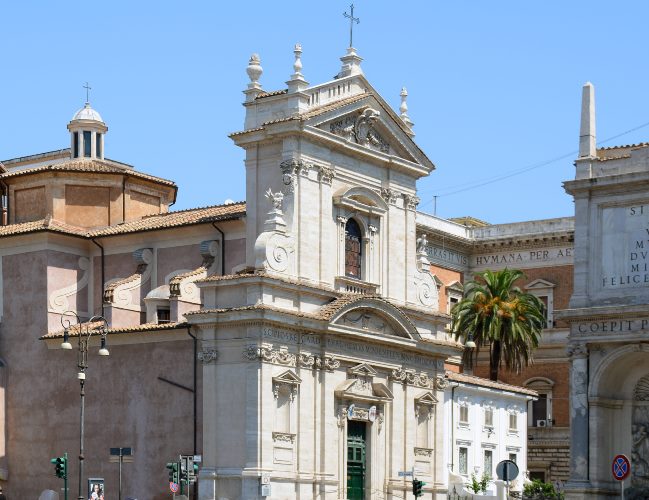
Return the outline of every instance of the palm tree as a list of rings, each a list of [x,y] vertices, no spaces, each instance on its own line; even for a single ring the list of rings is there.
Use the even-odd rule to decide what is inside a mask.
[[[481,347],[488,344],[490,351],[490,380],[497,381],[500,367],[503,362],[507,369],[518,373],[531,362],[533,351],[538,346],[542,329],[546,326],[545,306],[536,296],[521,291],[513,282],[525,276],[520,270],[506,268],[495,272],[488,270],[477,274],[474,280],[465,284],[463,299],[454,306],[451,312],[452,319],[451,330],[457,340],[461,337],[467,340],[467,347],[473,347],[472,340],[475,344],[475,349],[465,349],[464,360],[468,366],[474,366]]]

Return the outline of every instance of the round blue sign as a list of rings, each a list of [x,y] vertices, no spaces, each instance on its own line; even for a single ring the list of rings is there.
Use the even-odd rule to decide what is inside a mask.
[[[613,477],[617,480],[621,481],[628,477],[630,473],[631,469],[630,463],[628,459],[625,455],[618,455],[613,459],[612,467]]]

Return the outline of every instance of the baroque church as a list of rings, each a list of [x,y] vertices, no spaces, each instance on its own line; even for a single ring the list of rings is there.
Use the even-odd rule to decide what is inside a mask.
[[[176,184],[106,157],[108,126],[88,102],[69,122],[70,148],[2,161],[2,223],[0,230],[0,483],[13,498],[36,498],[43,489],[59,490],[48,459],[69,452],[69,493],[87,492],[86,478],[103,478],[115,497],[118,469],[108,459],[109,447],[133,447],[133,463],[123,464],[124,493],[138,498],[161,499],[169,496],[165,464],[186,453],[203,456],[196,490],[200,499],[360,499],[403,498],[410,493],[412,476],[424,480],[424,498],[441,500],[453,492],[467,495],[466,484],[473,474],[494,476],[498,461],[515,460],[521,471],[516,490],[530,477],[558,483],[573,498],[604,498],[618,491],[609,471],[612,455],[624,452],[632,461],[632,485],[649,485],[646,348],[642,336],[649,325],[645,274],[647,144],[596,150],[593,87],[585,85],[580,146],[575,178],[564,185],[575,198],[575,217],[494,225],[469,217],[447,220],[417,211],[417,180],[432,173],[436,166],[416,144],[404,89],[396,113],[363,75],[360,56],[350,46],[333,81],[310,86],[302,73],[301,46],[295,45],[293,70],[285,90],[266,91],[261,85],[262,65],[256,53],[248,61],[244,128],[229,137],[245,151],[246,201],[171,212],[177,193]],[[509,266],[525,270],[524,288],[545,302],[548,322],[534,365],[519,374],[503,373],[501,382],[488,381],[483,363],[472,373],[462,373],[461,356],[465,347],[449,335],[450,310],[462,297],[463,283],[479,271]],[[85,379],[85,455],[79,462],[78,343],[89,345]],[[494,480],[490,492],[502,496],[503,484]],[[110,356],[97,356],[98,348],[109,348]],[[60,349],[68,339],[74,349]]]
[[[295,45],[293,73],[285,90],[265,91],[260,84],[262,69],[258,55],[249,58],[243,129],[230,136],[245,152],[246,202],[170,212],[178,191],[175,184],[106,157],[108,126],[88,102],[69,122],[70,148],[2,161],[0,340],[3,403],[0,478],[7,493],[22,498],[36,497],[44,489],[57,489],[49,458],[69,452],[69,493],[86,494],[88,478],[99,478],[115,494],[118,470],[108,459],[109,447],[131,447],[132,461],[123,465],[124,494],[141,498],[168,498],[166,463],[186,453],[202,455],[197,487],[199,499],[278,498],[404,498],[414,476],[424,481],[424,498],[445,498],[451,485],[461,491],[470,475],[483,469],[491,475],[501,458],[514,459],[526,471],[528,403],[537,397],[534,390],[458,373],[463,347],[446,332],[450,318],[445,297],[461,290],[461,279],[431,264],[429,243],[417,210],[416,181],[436,168],[416,143],[403,88],[399,112],[394,112],[363,75],[360,56],[350,47],[334,80],[311,87],[302,75],[301,46]],[[75,460],[79,437],[79,379],[85,400],[84,458]],[[87,344],[87,358],[76,358]]]

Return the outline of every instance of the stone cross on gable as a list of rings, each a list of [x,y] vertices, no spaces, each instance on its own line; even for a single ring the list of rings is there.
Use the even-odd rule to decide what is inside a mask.
[[[346,12],[343,13],[344,17],[350,19],[350,38],[349,47],[353,47],[353,27],[355,21],[358,25],[361,19],[354,17],[354,6],[352,3],[350,6],[351,15]]]

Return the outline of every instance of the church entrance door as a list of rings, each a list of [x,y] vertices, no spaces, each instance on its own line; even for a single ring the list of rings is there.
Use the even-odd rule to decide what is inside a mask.
[[[366,425],[364,422],[352,421],[348,421],[347,444],[347,500],[364,500],[364,491],[366,460]]]

